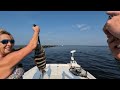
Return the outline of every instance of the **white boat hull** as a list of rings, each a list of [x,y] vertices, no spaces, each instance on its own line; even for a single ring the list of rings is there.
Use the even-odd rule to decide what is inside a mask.
[[[70,67],[70,63],[66,64],[46,64],[45,73],[43,73],[40,71],[39,70],[37,67],[38,66],[36,66],[24,73],[23,78],[24,79],[96,79],[94,76],[87,71],[87,76],[85,77],[81,76],[77,76],[73,74],[69,71]],[[83,69],[82,69],[82,70],[86,71]]]

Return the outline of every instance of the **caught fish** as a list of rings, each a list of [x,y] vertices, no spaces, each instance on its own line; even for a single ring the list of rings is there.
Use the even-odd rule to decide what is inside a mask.
[[[41,45],[37,45],[36,49],[35,50],[35,56],[34,57],[35,63],[39,69],[40,70],[44,70],[44,69],[46,66],[46,60],[45,51],[43,47]]]
[[[43,47],[40,42],[39,35],[38,38],[38,43],[36,49],[35,47],[35,52],[34,57],[35,63],[39,70],[43,72],[44,72],[44,70],[46,66],[46,58],[45,51]],[[35,27],[37,25],[34,24],[33,26]]]

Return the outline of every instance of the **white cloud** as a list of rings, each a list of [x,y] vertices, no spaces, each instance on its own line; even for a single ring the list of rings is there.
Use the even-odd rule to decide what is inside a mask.
[[[84,24],[76,24],[77,28],[79,28],[79,29],[84,27],[86,25]]]
[[[84,27],[79,30],[81,31],[89,30],[91,28],[88,26],[86,27]]]
[[[85,24],[75,24],[77,25],[73,25],[71,26],[75,29],[77,29],[81,31],[89,30],[90,28],[91,27]]]

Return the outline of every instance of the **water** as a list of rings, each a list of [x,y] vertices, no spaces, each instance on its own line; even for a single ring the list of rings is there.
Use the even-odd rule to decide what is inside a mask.
[[[55,47],[45,48],[46,53],[46,57],[47,63],[69,63],[71,55],[70,52],[72,50],[76,50],[75,54],[74,55],[75,59],[77,62],[79,64],[86,70],[88,71],[97,78],[100,79],[120,79],[120,62],[116,61],[113,57],[108,47],[106,46],[87,46],[73,45],[69,46],[71,45],[67,45],[65,46],[61,46]],[[24,67],[26,71],[34,66],[35,66],[33,58],[34,54],[34,52],[31,53],[31,54],[26,57],[25,58],[22,62]]]

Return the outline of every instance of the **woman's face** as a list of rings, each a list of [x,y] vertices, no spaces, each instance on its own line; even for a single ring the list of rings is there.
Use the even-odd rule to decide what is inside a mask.
[[[0,34],[0,52],[1,54],[5,54],[5,55],[11,52],[14,45],[14,41],[12,37],[11,36],[6,34],[2,34],[1,36]],[[13,41],[10,41],[11,40]]]

